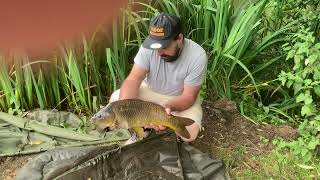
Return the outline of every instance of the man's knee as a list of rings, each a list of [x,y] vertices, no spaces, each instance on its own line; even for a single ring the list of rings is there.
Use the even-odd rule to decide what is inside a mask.
[[[190,138],[186,139],[188,138],[181,137],[182,140],[186,142],[191,142],[195,140],[196,140],[197,137],[200,131],[200,126],[196,123],[195,123],[191,125],[186,127],[186,128],[188,131],[190,135]]]

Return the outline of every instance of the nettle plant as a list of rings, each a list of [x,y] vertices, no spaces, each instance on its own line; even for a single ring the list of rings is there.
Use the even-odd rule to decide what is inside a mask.
[[[282,148],[287,147],[295,154],[300,154],[306,162],[311,159],[313,153],[320,144],[320,113],[318,109],[319,105],[320,89],[320,44],[309,30],[308,28],[301,28],[298,32],[294,34],[290,42],[283,45],[283,49],[287,54],[286,60],[293,62],[293,69],[289,72],[282,71],[278,77],[282,85],[294,90],[295,99],[297,103],[301,103],[301,116],[304,120],[304,122],[300,124],[298,129],[300,136],[297,140],[290,142],[280,141],[279,146]]]
[[[320,43],[315,43],[315,38],[309,30],[304,28],[294,35],[292,40],[292,44],[287,43],[282,46],[284,50],[287,54],[286,60],[294,60],[294,65],[291,72],[286,72],[282,71],[279,76],[279,80],[281,80],[282,86],[286,86],[288,88],[293,88],[294,92],[296,96],[296,102],[303,102],[303,105],[301,109],[301,115],[308,117],[314,115],[318,113],[316,106],[315,100],[320,97]]]

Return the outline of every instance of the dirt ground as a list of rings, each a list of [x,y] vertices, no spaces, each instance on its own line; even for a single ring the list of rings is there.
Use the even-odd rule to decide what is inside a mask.
[[[249,153],[256,155],[265,151],[270,151],[273,147],[272,143],[265,143],[266,138],[269,142],[278,136],[287,140],[293,139],[297,137],[297,130],[288,125],[278,126],[273,125],[269,124],[261,124],[257,125],[248,120],[241,116],[236,107],[235,103],[230,101],[220,100],[222,101],[212,102],[205,101],[203,104],[204,113],[203,120],[203,125],[204,131],[202,131],[197,140],[193,144],[203,151],[207,153],[209,149],[213,153],[220,148],[234,148],[239,146],[243,146],[252,150]]]
[[[233,151],[240,147],[245,149],[245,156],[240,159],[235,158],[231,165],[229,164],[228,170],[235,168],[240,164],[236,161],[245,161],[253,169],[258,164],[245,157],[250,157],[253,155],[257,155],[270,152],[274,148],[271,142],[274,138],[279,137],[286,139],[293,139],[297,137],[297,131],[288,125],[282,126],[277,126],[265,124],[261,125],[257,125],[242,117],[237,110],[234,102],[223,100],[215,102],[209,102],[207,101],[203,102],[204,117],[203,120],[203,130],[200,134],[198,139],[194,142],[190,143],[202,151],[209,153],[215,157],[220,158],[218,155],[220,151],[228,149]],[[37,154],[31,155],[0,158],[0,179],[10,180],[14,178],[16,174],[16,170],[20,168]]]

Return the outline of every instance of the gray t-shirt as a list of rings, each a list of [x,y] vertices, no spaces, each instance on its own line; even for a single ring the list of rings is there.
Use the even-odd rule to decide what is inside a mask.
[[[205,50],[199,45],[193,41],[189,39],[185,38],[184,47],[179,57],[176,61],[172,62],[166,62],[161,59],[156,50],[150,50],[145,48],[141,46],[134,60],[135,64],[144,69],[148,71],[147,75],[144,81],[152,90],[158,93],[171,96],[177,96],[182,94],[183,90],[184,84],[193,86],[197,86],[201,85],[205,77],[207,68],[207,63],[208,59]]]

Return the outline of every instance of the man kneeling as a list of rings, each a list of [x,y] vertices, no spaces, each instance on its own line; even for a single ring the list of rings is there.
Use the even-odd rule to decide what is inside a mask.
[[[184,37],[184,35],[181,21],[179,17],[165,13],[164,12],[152,19],[149,26],[149,35],[143,43],[134,59],[134,64],[129,74],[121,86],[121,88],[113,93],[110,99],[110,103],[121,99],[138,98],[147,101],[153,102],[162,105],[166,110],[168,114],[189,118],[195,121],[195,123],[186,127],[191,135],[189,139],[181,137],[182,141],[189,142],[194,141],[197,137],[201,128],[202,113],[201,102],[199,96],[200,89],[206,74],[208,58],[204,49],[199,45],[193,41]],[[158,126],[148,125],[144,128],[152,128],[156,130],[164,130],[166,127]]]

